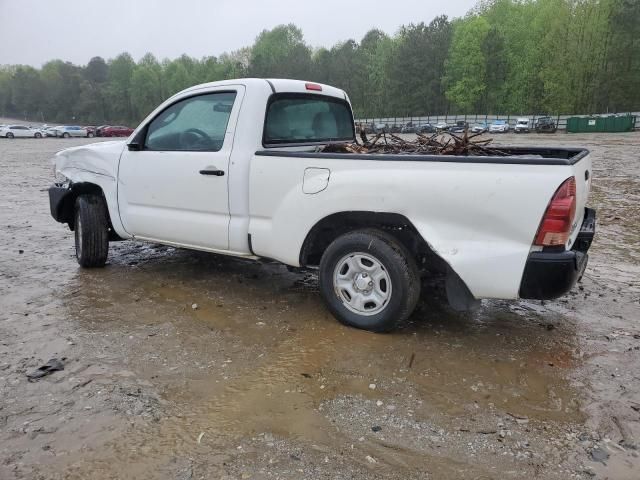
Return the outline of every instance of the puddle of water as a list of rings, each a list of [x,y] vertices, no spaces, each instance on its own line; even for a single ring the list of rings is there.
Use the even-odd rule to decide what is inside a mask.
[[[455,316],[438,302],[422,305],[409,329],[386,336],[342,327],[327,313],[307,278],[303,292],[298,289],[302,276],[290,273],[280,266],[255,264],[217,257],[207,262],[197,253],[172,251],[150,262],[143,258],[134,267],[122,265],[118,256],[104,272],[80,272],[76,284],[93,285],[74,295],[68,306],[71,315],[84,328],[96,331],[134,331],[140,326],[172,325],[171,335],[150,337],[140,350],[128,352],[137,370],[153,382],[154,375],[163,381],[163,395],[180,413],[161,420],[158,425],[132,432],[104,447],[103,453],[133,462],[160,462],[169,455],[180,456],[197,449],[223,449],[244,439],[267,432],[292,441],[324,445],[340,442],[340,433],[318,409],[321,402],[344,394],[388,401],[409,391],[422,402],[416,413],[427,418],[435,413],[451,422],[471,411],[493,409],[544,421],[581,421],[576,396],[561,372],[574,366],[571,328],[564,330],[561,343],[531,319],[498,304],[487,306],[475,315]],[[168,360],[158,374],[146,361],[151,354]],[[199,433],[204,433],[201,444],[193,447]],[[206,343],[203,332],[211,332],[211,344]],[[203,372],[193,364],[194,360],[207,367]],[[174,363],[177,370],[175,375],[166,372]]]

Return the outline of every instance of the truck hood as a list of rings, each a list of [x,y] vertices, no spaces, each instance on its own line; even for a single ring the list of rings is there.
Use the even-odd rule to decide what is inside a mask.
[[[75,175],[83,171],[110,177],[114,179],[117,177],[117,171],[119,159],[125,147],[126,140],[112,141],[100,142],[66,149],[58,152],[52,160],[57,175],[59,173],[72,180]]]

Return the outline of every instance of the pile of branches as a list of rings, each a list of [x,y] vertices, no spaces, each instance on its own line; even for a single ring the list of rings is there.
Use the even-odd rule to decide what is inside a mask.
[[[322,152],[341,153],[352,153],[369,154],[373,153],[386,154],[449,155],[476,156],[507,156],[508,154],[500,150],[488,147],[492,139],[472,140],[483,133],[470,134],[467,129],[460,135],[449,132],[436,133],[430,136],[418,133],[415,140],[407,140],[391,133],[382,132],[369,139],[362,128],[360,134],[361,142],[333,144],[329,144],[322,148]]]

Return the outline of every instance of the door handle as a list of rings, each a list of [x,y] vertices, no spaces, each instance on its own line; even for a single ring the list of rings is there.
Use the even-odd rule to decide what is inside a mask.
[[[226,173],[222,170],[212,169],[206,169],[198,171],[201,175],[218,176],[224,176],[225,174]]]

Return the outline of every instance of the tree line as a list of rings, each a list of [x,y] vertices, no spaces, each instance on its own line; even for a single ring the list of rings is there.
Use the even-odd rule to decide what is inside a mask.
[[[127,52],[107,61],[95,56],[84,67],[60,60],[49,61],[39,69],[23,65],[0,65],[0,115],[52,122],[98,124],[107,122],[135,124],[168,96],[194,84],[239,77],[278,77],[310,80],[338,86],[348,91],[357,117],[492,113],[509,114],[538,113],[557,114],[640,111],[640,0],[481,0],[465,17],[452,19],[440,15],[428,24],[422,23],[403,26],[393,37],[378,29],[371,30],[359,41],[350,39],[328,48],[313,49],[305,42],[302,31],[294,25],[282,25],[260,33],[252,46],[230,53],[198,59],[185,55],[176,59],[160,61],[150,52],[136,62]]]

